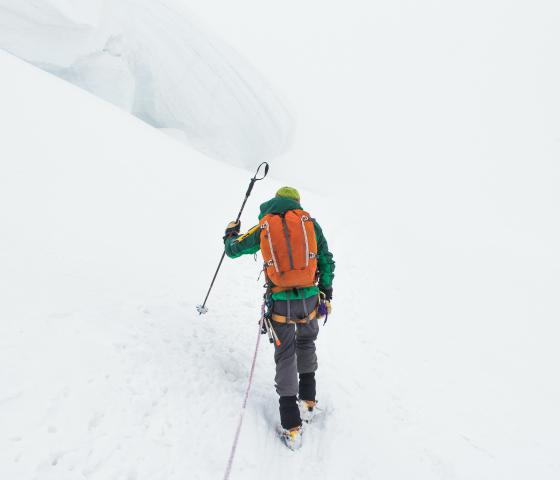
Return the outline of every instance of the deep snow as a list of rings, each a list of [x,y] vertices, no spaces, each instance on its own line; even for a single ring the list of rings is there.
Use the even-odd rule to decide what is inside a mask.
[[[272,431],[277,417],[270,346],[263,344],[232,478],[283,478],[556,479],[560,473],[557,448],[560,390],[556,377],[560,274],[558,208],[558,70],[554,61],[556,11],[537,1],[531,9],[495,1],[457,12],[437,1],[425,9],[411,5],[399,14],[389,5],[377,7],[378,16],[354,15],[327,2],[314,36],[303,34],[313,6],[301,5],[290,35],[280,38],[275,22],[253,22],[230,7],[266,18],[257,3],[244,0],[234,7],[208,0],[207,7],[223,6],[212,18],[219,30],[290,94],[302,127],[291,155],[273,163],[271,175],[291,173],[290,183],[307,184],[322,195],[303,190],[304,205],[321,221],[338,264],[333,315],[319,336],[319,399],[328,414],[306,437],[304,449],[294,455],[280,447]],[[0,284],[3,300],[0,347],[0,476],[7,478],[166,478],[219,478],[223,473],[235,427],[253,347],[261,293],[257,278],[259,265],[250,258],[227,262],[209,303],[211,313],[200,319],[193,308],[202,298],[220,253],[221,226],[235,215],[250,174],[200,156],[119,111],[3,54],[0,127],[6,133],[0,167]],[[242,221],[251,226],[259,201],[268,198],[279,184],[273,177],[257,186]],[[254,45],[255,31],[272,29],[260,49]],[[289,3],[274,16],[282,20],[294,5]],[[382,44],[363,41],[370,35],[387,41]],[[338,25],[345,35],[319,28]],[[444,32],[452,45],[439,41]]]

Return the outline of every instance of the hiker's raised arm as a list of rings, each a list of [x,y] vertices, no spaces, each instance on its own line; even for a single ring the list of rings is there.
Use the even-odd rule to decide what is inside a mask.
[[[226,255],[231,258],[236,258],[246,254],[254,254],[260,250],[260,226],[256,225],[242,235],[239,235],[239,229],[237,232],[231,231],[228,236],[229,224],[226,230],[226,234],[224,237],[224,243]]]

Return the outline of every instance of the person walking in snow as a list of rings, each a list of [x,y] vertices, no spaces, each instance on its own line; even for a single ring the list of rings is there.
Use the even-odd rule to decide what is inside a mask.
[[[275,337],[276,389],[279,396],[279,407],[283,438],[291,449],[301,446],[302,419],[308,421],[312,417],[316,403],[316,387],[315,372],[318,366],[315,343],[319,331],[318,316],[330,309],[335,263],[319,223],[301,208],[299,191],[291,187],[283,187],[277,191],[275,197],[260,206],[259,223],[240,236],[240,222],[230,222],[224,235],[225,252],[231,259],[246,254],[254,254],[260,250],[263,256],[267,291],[265,298],[268,309],[266,317]]]

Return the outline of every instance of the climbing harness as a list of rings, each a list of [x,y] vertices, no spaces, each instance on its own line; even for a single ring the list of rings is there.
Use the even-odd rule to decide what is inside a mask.
[[[316,318],[317,318],[317,309],[315,309],[302,319],[292,319],[288,317],[290,316],[285,316],[277,314],[271,314],[271,319],[276,322],[284,324],[286,323],[291,324],[303,324],[308,323]]]

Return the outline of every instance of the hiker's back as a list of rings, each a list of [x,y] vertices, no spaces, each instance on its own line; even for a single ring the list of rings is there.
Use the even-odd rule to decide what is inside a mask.
[[[260,205],[259,223],[240,236],[240,222],[230,222],[224,234],[225,253],[232,259],[245,254],[256,254],[260,249],[263,256],[267,280],[261,323],[274,346],[274,359],[276,367],[275,384],[278,395],[282,437],[289,448],[296,449],[301,445],[302,419],[300,405],[308,422],[316,402],[316,389],[315,372],[318,366],[315,344],[319,331],[318,318],[325,318],[325,324],[330,308],[335,263],[320,225],[301,207],[299,192],[292,187],[281,187],[274,197]]]
[[[308,212],[300,209],[294,209],[281,213],[271,213],[264,216],[260,221],[260,246],[265,264],[265,269],[268,279],[274,284],[273,291],[304,288],[314,286],[317,280],[317,240],[313,222]]]

